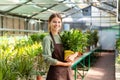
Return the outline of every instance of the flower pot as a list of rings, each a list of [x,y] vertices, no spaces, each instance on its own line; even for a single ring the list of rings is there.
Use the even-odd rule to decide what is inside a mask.
[[[43,80],[43,77],[41,75],[37,75],[37,79],[35,80]]]
[[[87,52],[91,51],[90,50],[90,46],[87,46],[86,51]]]
[[[64,53],[64,60],[68,60],[67,59],[70,55],[74,54],[74,52],[70,50],[65,50]]]
[[[78,57],[82,56],[84,54],[82,52],[78,52]]]

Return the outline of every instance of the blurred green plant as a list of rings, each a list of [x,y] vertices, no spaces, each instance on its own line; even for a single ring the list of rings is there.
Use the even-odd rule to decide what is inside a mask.
[[[89,52],[92,47],[92,49],[98,46],[97,45],[99,39],[98,35],[98,31],[97,30],[91,31],[92,30],[88,30],[84,33],[87,35],[87,49]]]
[[[116,59],[116,63],[119,64],[120,64],[120,54],[119,54]]]
[[[17,39],[14,37],[9,38],[7,37],[2,37],[0,40],[0,62],[1,66],[0,64],[1,78],[3,80],[17,80],[17,78],[25,78],[27,80],[32,76],[32,72],[34,69],[35,63],[34,65],[35,61],[35,57],[42,53],[42,46],[40,41],[39,43],[35,41],[34,43],[31,39],[32,38],[27,38]]]
[[[41,40],[41,43],[44,37],[45,37],[47,33],[37,33],[30,35],[30,39],[31,37],[32,41],[35,41],[40,42]]]
[[[87,42],[88,46],[92,46],[94,42],[92,34],[93,33],[89,30],[88,30],[84,33],[87,34],[87,38],[88,38]]]
[[[94,30],[92,35],[93,37],[93,42],[94,40],[93,44],[96,46],[94,47],[97,47],[97,43],[99,39],[98,34],[98,30]]]

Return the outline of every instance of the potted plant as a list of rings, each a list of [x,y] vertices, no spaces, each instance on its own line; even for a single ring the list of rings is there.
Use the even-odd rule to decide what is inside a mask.
[[[97,43],[99,38],[98,35],[98,31],[96,30],[94,30],[93,34],[94,46],[97,47]]]
[[[45,73],[40,71],[36,71],[36,80],[43,80],[43,77],[41,76],[45,75]]]
[[[70,55],[70,53],[73,54],[74,52],[78,52],[83,53],[86,45],[87,45],[86,42],[87,44],[87,39],[86,35],[79,30],[75,29],[71,29],[70,31],[66,31],[62,32],[61,37],[65,51],[66,52],[69,52]],[[68,51],[66,51],[66,50],[67,50]],[[67,53],[65,53],[65,54],[66,54]],[[69,56],[69,55],[68,54],[68,56]]]
[[[86,52],[89,52],[90,50],[90,48],[93,44],[93,39],[92,32],[89,30],[88,29],[85,33],[87,36],[87,41]]]
[[[36,57],[37,64],[36,69],[36,79],[39,80],[43,80],[43,75],[45,75],[46,74],[48,70],[49,64],[47,64],[45,63],[41,53],[39,53]]]

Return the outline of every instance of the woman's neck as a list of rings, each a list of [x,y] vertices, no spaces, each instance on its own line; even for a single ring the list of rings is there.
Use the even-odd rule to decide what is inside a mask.
[[[57,35],[59,33],[57,32],[51,31],[52,35]]]

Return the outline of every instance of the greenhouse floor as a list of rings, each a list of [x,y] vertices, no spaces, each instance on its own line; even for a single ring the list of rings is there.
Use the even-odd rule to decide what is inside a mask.
[[[101,52],[101,54],[97,61],[96,62],[90,69],[86,75],[84,79],[85,80],[119,80],[115,78],[115,53],[110,51],[108,52]]]

